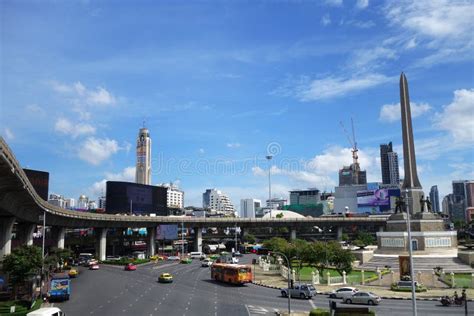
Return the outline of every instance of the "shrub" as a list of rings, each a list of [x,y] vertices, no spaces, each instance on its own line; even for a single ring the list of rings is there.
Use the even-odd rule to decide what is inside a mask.
[[[329,316],[331,315],[329,311],[330,310],[318,308],[314,308],[316,309],[311,310],[309,316]]]

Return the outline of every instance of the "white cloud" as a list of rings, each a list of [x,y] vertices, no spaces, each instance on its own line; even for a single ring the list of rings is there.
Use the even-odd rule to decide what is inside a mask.
[[[390,122],[394,122],[400,120],[401,114],[400,103],[395,104],[386,104],[381,107],[379,118],[380,121]],[[421,103],[411,102],[411,115],[413,119],[431,110],[431,106],[426,103]]]
[[[448,132],[456,143],[462,143],[466,145],[474,143],[474,89],[463,89],[454,91],[454,99],[450,104],[444,107],[442,112],[436,114],[435,121],[435,127]]]
[[[104,193],[105,193],[106,186],[106,182],[109,181],[119,181],[134,182],[135,180],[135,167],[131,166],[127,167],[120,172],[118,173],[114,173],[106,172],[105,174],[105,178],[101,180],[96,182],[91,186],[90,191],[92,191],[94,195],[98,196],[103,194]]]
[[[375,73],[373,74],[366,74],[351,78],[337,77],[330,77],[322,79],[317,79],[312,81],[308,84],[297,87],[297,95],[300,101],[313,101],[343,96],[347,94],[374,87],[392,80],[384,75]]]
[[[226,147],[227,146],[229,148],[237,148],[241,147],[241,144],[237,142],[235,143],[227,143]]]
[[[398,57],[396,50],[389,48],[379,46],[374,48],[357,50],[353,55],[349,62],[349,67],[357,70],[358,71],[368,71],[376,69],[384,65],[384,60],[396,60]]]
[[[44,116],[46,113],[46,111],[41,107],[36,104],[28,104],[25,109],[27,113],[28,114],[38,116]]]
[[[9,141],[13,140],[15,137],[15,136],[11,130],[10,128],[6,127],[3,129],[4,135],[6,140]]]
[[[205,152],[205,150],[203,148],[199,148],[198,152],[201,154],[204,154]]]
[[[320,22],[323,26],[327,26],[327,25],[331,24],[331,19],[329,14],[325,14],[321,19]]]
[[[65,94],[70,94],[75,98],[72,102],[76,104],[99,105],[114,105],[116,101],[115,97],[108,91],[104,88],[99,86],[95,89],[87,89],[81,82],[77,82],[69,85],[55,81],[50,81],[50,84],[54,91]]]
[[[108,139],[101,139],[92,137],[88,137],[81,145],[78,151],[79,158],[93,165],[99,165],[103,161],[107,159],[114,154],[120,149],[118,145],[117,141]]]
[[[365,9],[369,4],[369,0],[357,0],[356,5],[357,8],[361,9]]]
[[[94,134],[96,131],[95,127],[91,126],[90,124],[84,123],[79,123],[75,124],[65,118],[58,118],[55,124],[55,129],[56,131],[67,135],[71,135],[74,139],[75,138],[82,135],[87,135]]]

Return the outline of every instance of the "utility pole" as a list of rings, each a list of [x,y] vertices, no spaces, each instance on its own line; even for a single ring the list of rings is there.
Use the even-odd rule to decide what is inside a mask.
[[[411,227],[410,217],[409,202],[408,190],[405,190],[406,198],[407,221],[407,228],[409,244],[409,249],[410,271],[411,280],[412,296],[412,302],[413,316],[417,316],[416,296],[416,292],[414,276],[413,256],[412,251]]]
[[[272,209],[271,196],[271,162],[270,162],[273,157],[272,155],[267,155],[266,158],[268,161],[268,172],[269,190],[269,194],[268,203],[270,207],[270,211]]]

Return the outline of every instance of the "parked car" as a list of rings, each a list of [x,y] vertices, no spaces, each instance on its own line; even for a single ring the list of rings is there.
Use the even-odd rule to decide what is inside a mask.
[[[159,276],[158,281],[158,282],[163,283],[169,283],[173,282],[173,278],[171,274],[167,273],[163,273]]]
[[[125,265],[124,270],[127,271],[136,271],[137,268],[135,264],[131,263],[127,263],[129,264]]]
[[[63,312],[57,307],[44,307],[39,309],[38,309],[27,314],[25,315],[30,316],[63,316],[67,315]]]
[[[210,259],[204,259],[201,264],[202,267],[210,267],[212,265],[213,261]]]
[[[381,297],[371,292],[360,291],[347,298],[344,298],[344,302],[347,304],[359,304],[378,305],[381,301]]]
[[[72,278],[76,278],[78,275],[78,270],[76,269],[70,269],[68,273],[69,277]]]
[[[310,284],[304,284],[300,285],[296,285],[291,289],[285,288],[281,290],[281,294],[283,297],[287,297],[289,292],[291,296],[292,297],[297,297],[305,299],[309,299],[316,295],[316,290],[314,286]]]
[[[330,299],[331,298],[341,298],[343,299],[351,296],[359,291],[357,288],[351,287],[345,287],[334,290],[329,294]]]
[[[108,256],[107,255],[106,260],[111,261],[117,261],[121,259],[121,257],[119,256]]]
[[[99,266],[96,262],[95,264],[91,264],[89,267],[90,270],[98,270],[99,268]]]

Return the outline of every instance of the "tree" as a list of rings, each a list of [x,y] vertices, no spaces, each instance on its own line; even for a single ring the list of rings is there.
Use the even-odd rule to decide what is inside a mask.
[[[278,237],[274,237],[269,240],[263,242],[264,247],[271,251],[275,252],[279,252],[283,254],[290,260],[294,251],[293,247],[290,245],[286,239]],[[286,261],[285,259],[283,265],[287,265]],[[290,268],[291,266],[291,261],[290,263]]]
[[[282,212],[278,214],[277,213],[275,217],[279,219],[284,217],[284,215]]]
[[[355,259],[355,257],[351,252],[351,251],[347,249],[343,249],[339,246],[340,247],[335,247],[332,251],[331,260],[330,258],[331,265],[333,265],[337,272],[342,276],[344,270],[348,275],[352,270],[352,264]]]
[[[72,252],[68,249],[58,248],[54,247],[52,248],[51,248],[48,254],[45,259],[45,266],[49,271],[53,271],[60,268],[61,270],[68,258],[72,256]]]
[[[245,234],[243,239],[245,240],[243,241],[251,244],[254,244],[256,241],[256,237],[252,234]]]
[[[20,246],[22,247],[15,248],[10,255],[5,256],[3,262],[3,270],[8,273],[13,287],[14,295],[16,300],[18,286],[28,279],[29,276],[35,275],[39,273],[43,264],[41,248],[34,246]]]
[[[318,273],[322,275],[324,270],[330,265],[333,252],[335,248],[339,246],[336,242],[326,242],[316,241],[308,245],[308,249],[306,255],[306,260],[310,265],[318,270]]]
[[[354,245],[356,245],[358,247],[363,248],[367,246],[375,243],[375,239],[372,234],[369,233],[364,231],[362,231],[358,233],[355,242],[354,240]]]

